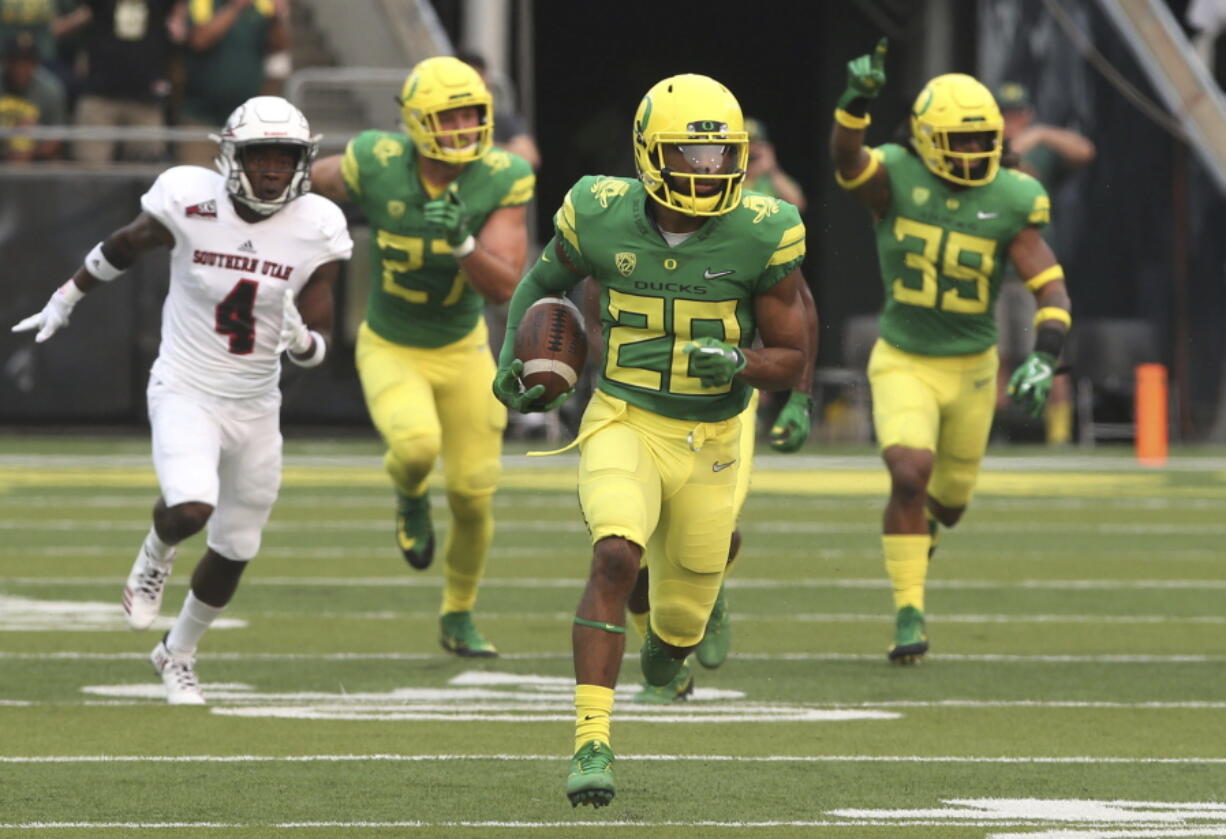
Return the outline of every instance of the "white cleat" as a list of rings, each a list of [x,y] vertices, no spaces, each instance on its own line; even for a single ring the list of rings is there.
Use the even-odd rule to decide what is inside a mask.
[[[149,628],[158,617],[166,583],[170,575],[174,559],[174,550],[166,560],[160,561],[151,556],[142,545],[126,582],[123,594],[123,607],[128,619],[129,626],[133,629],[140,630]]]
[[[156,672],[161,676],[167,691],[167,702],[172,705],[205,705],[206,701],[201,691],[194,668],[195,658],[194,653],[180,653],[169,651],[163,638],[151,652],[150,660]]]

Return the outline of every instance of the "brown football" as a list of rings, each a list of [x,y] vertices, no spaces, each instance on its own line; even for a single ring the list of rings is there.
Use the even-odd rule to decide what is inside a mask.
[[[544,386],[545,391],[535,404],[541,407],[574,387],[583,370],[587,353],[587,341],[582,316],[575,304],[565,297],[547,296],[538,300],[527,309],[518,327],[514,344],[515,354],[525,364],[520,376],[526,390],[538,385]]]

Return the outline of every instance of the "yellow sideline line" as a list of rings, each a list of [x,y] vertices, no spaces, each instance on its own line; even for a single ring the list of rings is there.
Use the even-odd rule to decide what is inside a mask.
[[[977,489],[979,494],[1013,496],[1037,495],[1110,497],[1125,494],[1157,493],[1168,488],[1169,480],[1164,474],[1019,471],[1001,472],[984,471]],[[800,495],[878,496],[888,492],[888,480],[884,469],[754,470],[752,478],[752,492]],[[30,487],[87,488],[156,488],[156,477],[151,467],[78,468],[49,466],[36,469],[0,467],[0,493],[14,493]],[[284,487],[387,488],[389,482],[383,470],[360,467],[288,466],[283,473]],[[500,484],[504,489],[570,491],[576,486],[575,468],[508,467]]]

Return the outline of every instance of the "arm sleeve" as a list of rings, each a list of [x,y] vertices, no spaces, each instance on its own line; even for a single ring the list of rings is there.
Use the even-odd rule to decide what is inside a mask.
[[[557,241],[556,236],[546,245],[537,261],[519,283],[509,303],[505,338],[499,354],[499,367],[506,367],[514,358],[514,344],[518,325],[529,307],[543,296],[564,294],[584,278],[573,273],[555,258],[547,258],[553,252]]]

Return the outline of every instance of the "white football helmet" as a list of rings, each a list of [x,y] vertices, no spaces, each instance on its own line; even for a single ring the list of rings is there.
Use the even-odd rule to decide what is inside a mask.
[[[287,100],[273,96],[257,96],[248,100],[233,111],[220,135],[209,135],[220,144],[215,164],[226,180],[227,191],[235,199],[261,215],[271,215],[296,198],[310,191],[310,167],[318,149],[318,136],[312,136],[305,116]],[[284,192],[275,199],[265,200],[257,198],[243,166],[242,151],[245,147],[266,144],[291,146],[299,152],[294,174]]]

